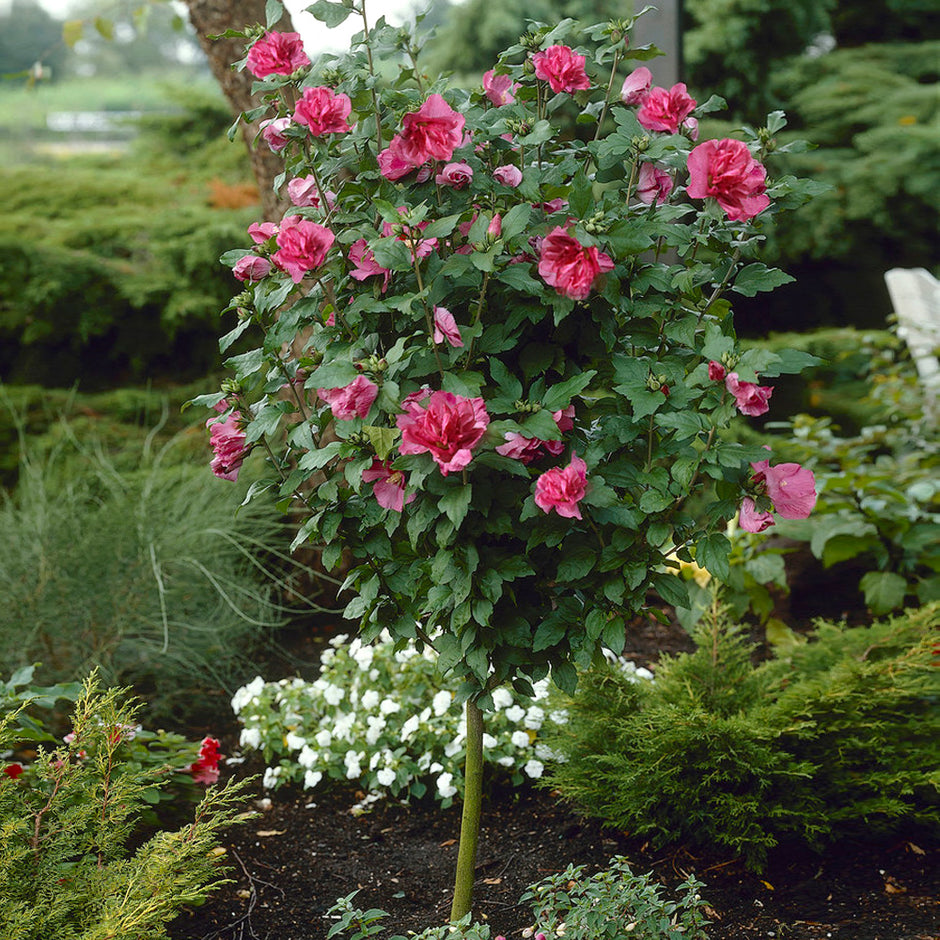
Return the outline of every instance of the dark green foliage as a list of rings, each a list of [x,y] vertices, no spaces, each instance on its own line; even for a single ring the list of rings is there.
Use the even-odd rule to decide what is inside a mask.
[[[236,282],[217,262],[226,245],[244,238],[245,226],[257,216],[254,210],[213,210],[206,205],[208,190],[205,184],[182,186],[167,176],[105,166],[70,166],[51,187],[49,169],[28,167],[3,171],[0,187],[0,251],[5,259],[0,276],[0,374],[5,380],[67,387],[79,377],[90,386],[170,373],[178,378],[203,374],[218,362],[214,320]]]
[[[61,423],[37,446],[24,448],[17,490],[0,501],[0,578],[4,585],[4,603],[0,609],[0,658],[9,670],[41,661],[37,676],[41,682],[65,681],[97,665],[108,683],[132,683],[148,696],[151,714],[184,716],[195,708],[206,709],[206,686],[228,695],[254,672],[252,657],[291,616],[316,606],[293,593],[290,607],[285,600],[292,576],[302,574],[281,549],[287,538],[282,520],[263,501],[236,512],[246,488],[215,479],[208,470],[207,432],[199,426],[158,449],[149,440],[124,441],[124,452],[112,458],[105,443],[91,438],[79,442],[70,426]],[[201,463],[193,452],[193,444],[203,454]]]
[[[884,256],[876,269],[878,275],[893,264],[931,266],[935,253],[940,185],[940,153],[937,148],[938,108],[937,80],[940,42],[867,45],[857,49],[839,49],[816,59],[802,58],[777,76],[778,87],[790,89],[791,116],[801,135],[808,135],[821,148],[811,153],[788,155],[780,160],[779,171],[810,175],[831,187],[801,213],[799,227],[781,220],[773,243],[784,257],[846,258],[864,251]]]
[[[185,905],[203,902],[208,893],[222,884],[217,835],[219,831],[237,821],[246,783],[208,791],[196,809],[194,821],[175,832],[160,831],[131,854],[126,844],[148,803],[145,795],[165,777],[160,767],[142,766],[131,759],[126,729],[135,727],[137,707],[125,703],[123,690],[101,690],[95,676],[87,681],[73,713],[74,741],[51,751],[41,750],[28,776],[0,779],[0,934],[7,940],[104,940],[110,938],[160,940],[166,937],[164,926]],[[0,721],[0,749],[16,741],[15,728],[9,715]]]
[[[12,0],[0,17],[0,80],[26,81],[26,75],[36,62],[41,62],[45,68],[50,69],[52,79],[58,78],[66,57],[66,50],[62,41],[62,24],[33,0]]]
[[[932,605],[868,627],[850,629],[820,622],[809,643],[791,648],[789,657],[752,667],[752,646],[714,610],[695,634],[697,652],[663,660],[653,682],[639,682],[612,666],[587,673],[569,710],[569,723],[556,727],[549,743],[569,759],[556,765],[547,782],[590,812],[620,828],[664,842],[680,838],[741,853],[752,867],[761,868],[768,850],[785,838],[796,838],[816,847],[851,832],[883,833],[911,824],[940,827],[940,712],[940,677],[933,662],[940,606]]]

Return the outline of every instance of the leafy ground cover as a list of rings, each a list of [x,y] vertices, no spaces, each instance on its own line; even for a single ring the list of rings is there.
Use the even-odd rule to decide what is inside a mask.
[[[513,790],[493,790],[487,794],[477,869],[475,915],[509,940],[522,937],[531,923],[528,907],[518,903],[527,886],[574,863],[598,871],[616,854],[627,856],[634,872],[650,872],[671,891],[691,873],[707,885],[702,892],[710,907],[712,940],[775,937],[797,940],[934,940],[939,914],[937,864],[938,847],[913,834],[886,842],[842,841],[821,854],[787,844],[774,849],[761,876],[748,871],[741,859],[677,844],[655,851],[647,841],[583,818],[551,792],[530,786]],[[225,837],[234,882],[169,927],[173,940],[246,940],[265,937],[281,940],[322,940],[333,924],[326,914],[336,899],[358,888],[357,905],[390,911],[390,933],[416,931],[447,920],[459,822],[459,805],[442,811],[433,800],[416,801],[407,807],[393,801],[376,802],[366,814],[355,815],[349,810],[364,794],[349,786],[315,792],[284,788],[268,797],[256,791],[259,817]],[[639,620],[631,629],[627,656],[650,667],[662,653],[690,650],[692,641],[682,627]],[[295,637],[294,652],[307,661],[315,660],[316,644],[307,633]],[[233,725],[223,735],[223,750],[235,754],[238,731]],[[228,770],[242,775],[253,767],[250,762]]]

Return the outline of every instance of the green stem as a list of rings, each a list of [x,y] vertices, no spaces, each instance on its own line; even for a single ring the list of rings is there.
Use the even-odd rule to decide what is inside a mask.
[[[467,700],[466,713],[466,737],[465,788],[451,918],[452,923],[458,921],[470,912],[472,905],[476,855],[479,836],[482,802],[483,756],[483,715],[475,700]]]

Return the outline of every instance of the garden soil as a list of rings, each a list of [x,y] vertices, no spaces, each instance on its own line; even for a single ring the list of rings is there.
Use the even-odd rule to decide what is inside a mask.
[[[701,894],[709,902],[710,940],[818,940],[940,940],[940,847],[916,832],[882,843],[843,841],[818,854],[800,846],[778,846],[761,875],[748,871],[740,860],[679,843],[660,848],[584,817],[550,791],[529,786],[518,789],[498,787],[486,794],[476,873],[474,915],[508,940],[531,936],[530,912],[519,900],[527,886],[574,863],[593,874],[616,855],[625,856],[636,874],[651,872],[670,894],[690,873],[706,884]],[[382,800],[360,814],[350,811],[365,794],[350,787],[306,791],[285,788],[269,793],[256,790],[256,817],[222,835],[232,882],[213,894],[203,906],[185,911],[168,929],[173,940],[325,940],[335,921],[327,912],[337,899],[357,890],[356,903],[361,909],[378,908],[389,912],[387,936],[419,931],[448,920],[460,818],[459,804],[443,811],[431,800],[406,805]],[[692,648],[685,631],[652,621],[636,623],[625,654],[639,665],[654,666],[658,654]],[[308,662],[316,659],[315,640],[308,634],[295,644]],[[232,726],[223,736],[224,749],[236,753],[237,729]],[[248,761],[225,771],[240,775],[263,768]]]

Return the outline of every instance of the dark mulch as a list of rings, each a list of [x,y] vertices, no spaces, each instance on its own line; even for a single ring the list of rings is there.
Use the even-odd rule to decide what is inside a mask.
[[[761,876],[748,871],[739,860],[679,844],[660,849],[583,817],[548,791],[531,788],[499,789],[487,794],[477,867],[474,915],[511,940],[517,940],[531,923],[519,899],[527,886],[573,862],[596,872],[614,855],[625,855],[636,873],[650,872],[670,890],[691,873],[706,884],[703,894],[712,908],[711,939],[776,938],[783,940],[940,940],[940,883],[936,863],[940,847],[915,834],[887,843],[841,842],[820,855],[802,847],[778,847]],[[459,830],[459,806],[442,811],[431,800],[405,806],[392,802],[377,802],[366,815],[353,815],[349,809],[364,795],[349,787],[308,792],[282,789],[256,801],[260,816],[226,834],[232,883],[214,894],[203,907],[184,913],[169,929],[174,940],[324,940],[333,922],[325,915],[336,899],[360,888],[358,907],[388,910],[390,931],[405,934],[447,921]],[[650,620],[636,623],[625,654],[641,665],[653,663],[659,654],[692,648],[683,630]],[[307,662],[316,658],[309,634],[293,640]],[[223,737],[230,754],[234,750],[235,728]],[[235,769],[240,775],[252,767],[248,763]]]

